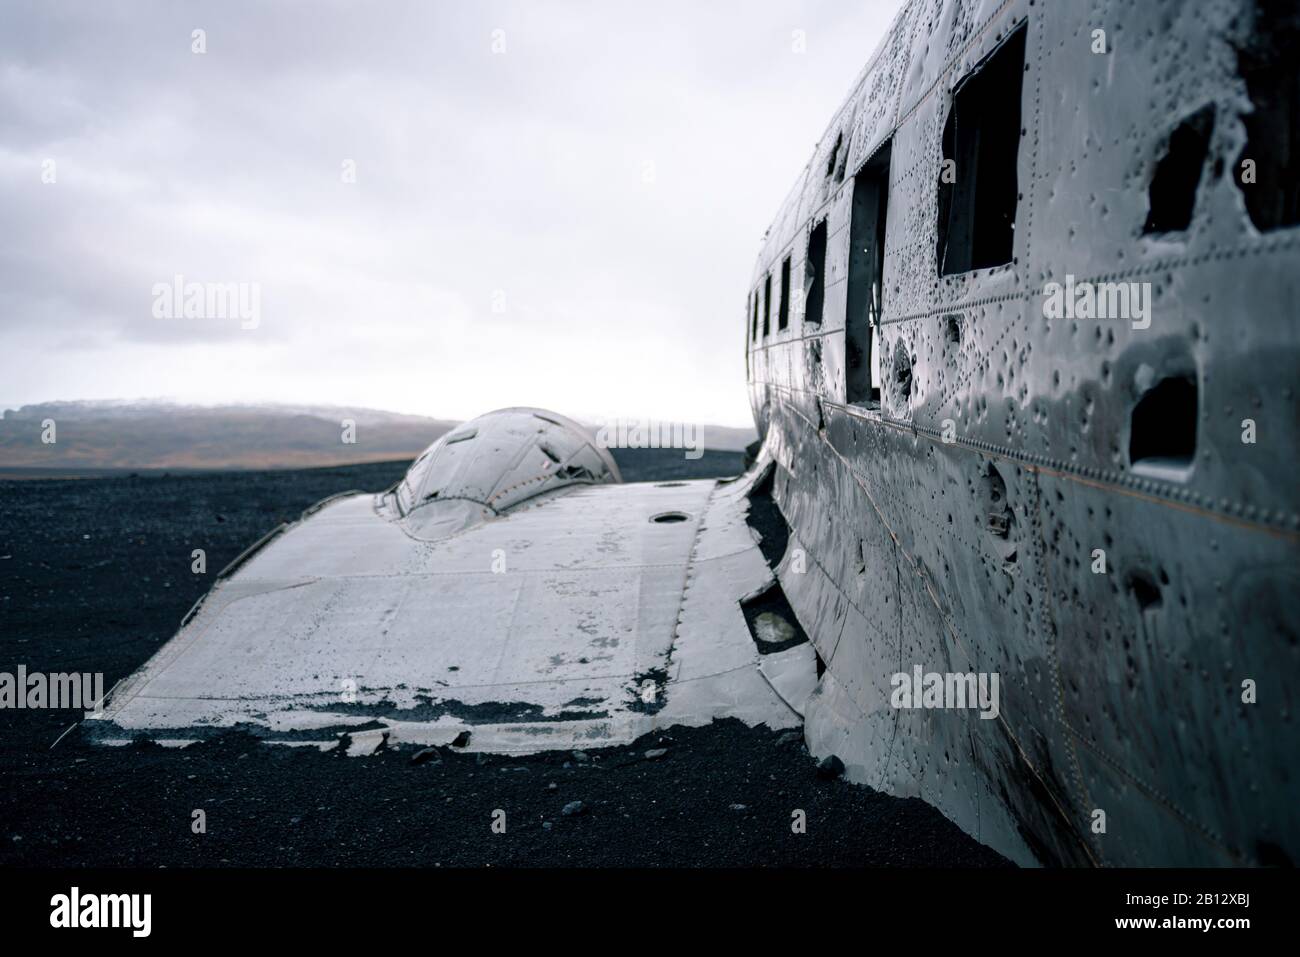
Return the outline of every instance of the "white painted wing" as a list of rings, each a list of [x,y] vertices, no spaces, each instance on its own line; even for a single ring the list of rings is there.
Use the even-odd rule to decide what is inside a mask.
[[[675,723],[700,724],[725,715],[776,727],[795,726],[816,674],[808,644],[760,659],[738,603],[774,580],[746,521],[748,480],[572,486],[434,542],[416,538],[385,496],[358,494],[332,500],[277,536],[217,585],[172,640],[116,693],[90,725],[99,740],[121,743],[139,735],[166,742],[194,741],[222,729],[242,727],[270,740],[333,746],[349,730],[356,742],[466,743],[469,749],[517,752],[625,743],[652,729]]]

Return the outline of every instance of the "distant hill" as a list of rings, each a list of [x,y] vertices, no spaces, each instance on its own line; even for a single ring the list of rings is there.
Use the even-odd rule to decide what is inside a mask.
[[[0,415],[0,475],[100,473],[106,470],[188,470],[298,468],[405,459],[412,458],[455,425],[457,421],[359,408],[324,406],[258,405],[193,406],[158,401],[58,401],[25,406]],[[711,449],[738,451],[754,439],[754,430],[704,426],[705,445]],[[43,420],[55,421],[55,443],[42,443]],[[344,420],[355,422],[355,444],[342,441]]]
[[[266,405],[192,406],[164,403],[50,402],[5,411],[0,421],[0,469],[255,469],[305,467],[411,458],[456,424],[452,421],[362,409]],[[56,422],[55,444],[43,444],[41,423],[48,418]],[[344,419],[356,422],[354,445],[342,442]]]

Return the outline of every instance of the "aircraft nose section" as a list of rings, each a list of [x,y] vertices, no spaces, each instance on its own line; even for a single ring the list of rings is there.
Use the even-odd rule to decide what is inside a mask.
[[[404,521],[419,537],[440,537],[492,518],[525,501],[572,486],[622,482],[616,463],[583,426],[557,413],[531,408],[509,408],[491,412],[458,426],[437,440],[414,462],[394,493]]]

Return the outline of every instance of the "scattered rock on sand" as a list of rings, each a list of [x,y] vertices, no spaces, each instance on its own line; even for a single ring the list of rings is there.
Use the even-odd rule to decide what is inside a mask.
[[[439,750],[435,747],[427,747],[419,750],[410,758],[410,763],[414,765],[422,764],[439,757]],[[434,764],[441,764],[440,759]]]
[[[803,744],[803,734],[798,731],[787,731],[780,736],[777,741],[777,747],[784,749],[798,746]]]
[[[828,780],[838,778],[844,773],[845,767],[842,761],[837,756],[832,754],[823,759],[817,766],[817,777]]]

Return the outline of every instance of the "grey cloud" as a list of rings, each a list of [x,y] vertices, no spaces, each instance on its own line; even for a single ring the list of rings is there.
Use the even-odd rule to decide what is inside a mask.
[[[436,415],[469,415],[508,400],[586,403],[572,412],[680,415],[741,424],[748,417],[739,326],[757,239],[897,7],[819,3],[412,3],[11,3],[0,45],[0,376],[9,406],[63,395],[134,396],[181,388],[194,400],[331,402],[344,390],[352,401]],[[266,321],[248,334],[215,323],[158,321],[149,313],[151,288],[179,273],[195,281],[260,283]],[[576,377],[603,362],[589,396],[554,381]],[[793,28],[808,30],[810,54],[790,54]],[[649,349],[663,366],[658,380],[638,368]],[[207,30],[207,54],[190,53],[190,31]],[[44,160],[57,162],[58,184],[40,182]],[[506,54],[492,54],[492,30],[505,29]],[[340,182],[343,161],[356,161],[357,183]]]

